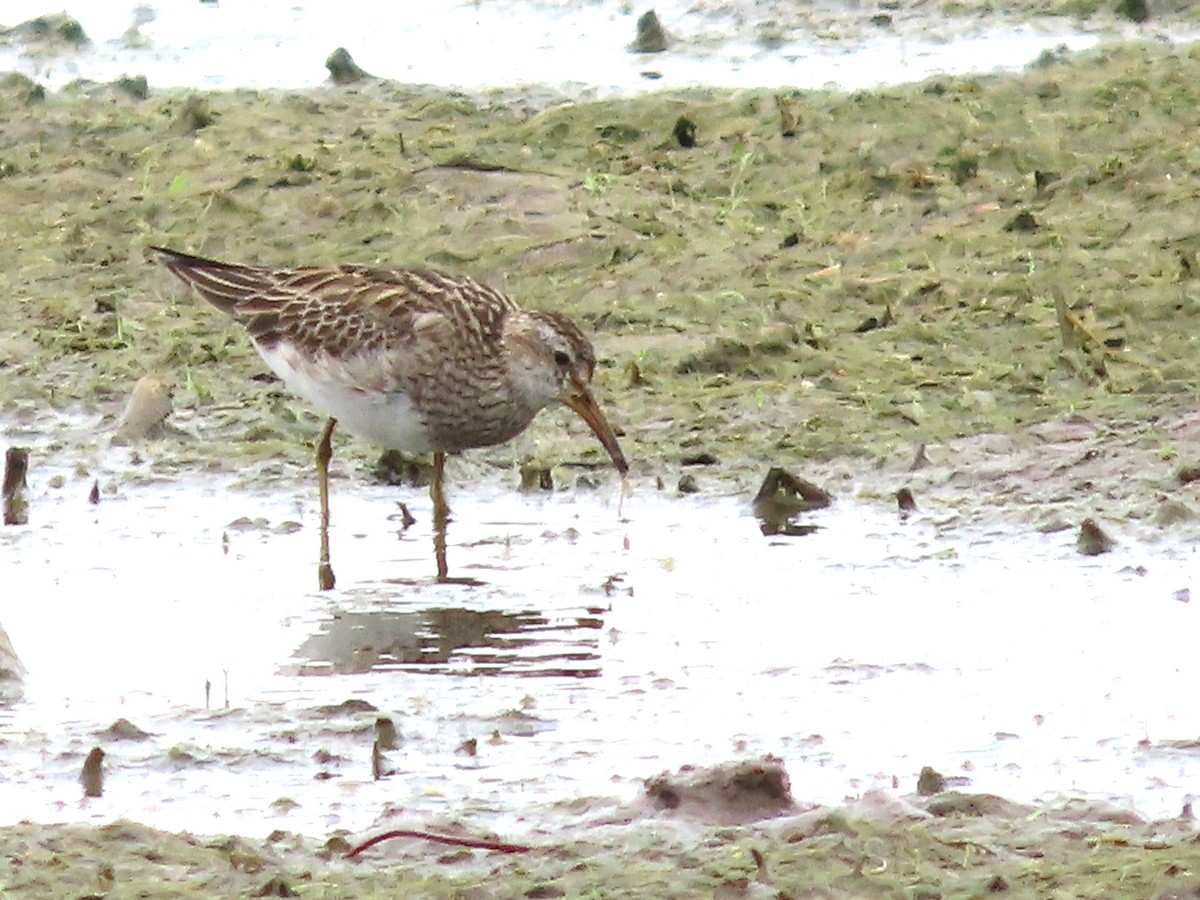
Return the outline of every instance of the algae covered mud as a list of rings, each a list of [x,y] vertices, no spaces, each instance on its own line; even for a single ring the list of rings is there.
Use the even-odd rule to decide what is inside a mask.
[[[0,617],[30,669],[27,700],[5,718],[4,807],[39,821],[135,819],[177,831],[246,833],[248,838],[204,841],[129,825],[4,828],[5,888],[47,895],[213,894],[566,896],[627,895],[966,896],[1008,888],[1016,896],[1145,896],[1194,886],[1194,828],[1174,817],[1189,799],[1198,723],[1190,700],[1197,384],[1196,192],[1200,57],[1193,48],[1128,45],[1076,58],[1052,54],[1021,75],[950,79],[866,92],[695,91],[556,106],[386,85],[294,92],[147,92],[136,80],[48,93],[15,76],[0,91],[0,277],[11,323],[0,337],[5,442],[31,446],[31,526],[0,531],[6,578]],[[521,443],[459,462],[451,560],[489,583],[474,593],[392,582],[429,573],[427,524],[403,530],[392,491],[365,485],[374,448],[339,443],[334,515],[341,592],[310,594],[314,546],[309,447],[320,422],[273,384],[237,329],[179,292],[143,249],[153,243],[270,264],[390,261],[469,271],[531,305],[562,309],[586,322],[601,357],[596,384],[634,468],[623,510],[599,450],[567,416],[546,416]],[[639,781],[664,770],[768,752],[784,757],[799,804],[865,798],[834,813],[688,831],[712,820],[648,808]],[[520,836],[539,851],[500,861],[392,847],[402,865],[345,867],[329,834],[401,827]],[[766,541],[745,505],[769,464],[805,471],[839,498],[815,537]],[[152,371],[174,386],[174,412],[163,437],[124,447],[107,443],[133,384]],[[919,809],[902,802],[927,764],[964,790],[997,792],[1032,808],[982,800]],[[109,750],[105,796],[79,806],[78,769],[93,744]],[[548,469],[567,489],[538,500],[511,495],[514,464]],[[1075,554],[1075,528],[1089,515],[1118,537],[1118,549],[1091,562]],[[402,740],[375,782],[367,759],[378,718],[392,717]],[[341,639],[340,624],[387,635],[386,648]],[[920,511],[901,525],[891,494],[912,488]]]
[[[599,347],[599,388],[618,398],[633,451],[649,473],[707,451],[731,474],[777,459],[885,454],[903,445],[1018,427],[1076,412],[1137,423],[1187,407],[1194,386],[1193,281],[1197,243],[1192,222],[1194,50],[1132,46],[1074,60],[1049,58],[1027,74],[1009,78],[945,80],[870,93],[690,93],[535,109],[383,84],[311,93],[141,94],[136,83],[74,90],[47,97],[20,76],[5,81],[1,180],[8,238],[0,253],[16,315],[0,346],[8,365],[0,389],[7,405],[55,403],[113,410],[141,374],[158,369],[178,382],[177,408],[218,407],[215,436],[242,435],[251,421],[254,440],[223,445],[243,458],[303,457],[294,438],[309,432],[271,390],[246,392],[247,380],[262,370],[236,328],[180,296],[144,251],[147,244],[183,245],[215,257],[286,264],[384,260],[466,270],[505,289],[528,306],[560,307],[588,323]],[[527,452],[561,460],[563,443],[545,428]]]

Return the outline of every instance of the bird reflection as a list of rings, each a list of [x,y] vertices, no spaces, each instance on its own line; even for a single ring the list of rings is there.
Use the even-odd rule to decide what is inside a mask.
[[[339,613],[327,619],[299,646],[284,669],[289,675],[356,674],[394,670],[430,674],[473,675],[517,675],[529,677],[594,677],[600,675],[599,639],[605,609],[580,609],[552,615],[530,610],[511,612],[457,608],[433,608]]]

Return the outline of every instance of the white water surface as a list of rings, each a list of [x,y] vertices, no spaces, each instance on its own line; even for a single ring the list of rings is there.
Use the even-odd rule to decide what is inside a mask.
[[[1185,37],[1110,23],[1100,32],[1067,20],[1047,18],[1026,23],[928,18],[881,27],[872,24],[870,7],[813,7],[809,23],[788,3],[712,3],[666,0],[653,6],[675,42],[665,54],[629,53],[641,9],[619,0],[538,3],[533,0],[384,4],[359,0],[229,0],[207,4],[192,0],[139,4],[121,0],[91,0],[67,11],[78,19],[93,42],[85,49],[45,55],[18,47],[0,48],[0,69],[16,69],[56,89],[77,78],[108,82],[123,75],[145,75],[153,87],[239,88],[311,88],[326,81],[325,59],[336,47],[345,47],[366,71],[387,79],[479,91],[527,86],[556,89],[571,96],[606,95],[698,85],[735,87],[862,88],[952,74],[1021,68],[1048,50],[1079,51],[1106,39]],[[32,17],[61,11],[61,4],[35,0],[6,0],[0,7],[0,25],[13,26]]]
[[[115,492],[88,506],[90,479],[73,474],[75,437],[38,444],[55,429],[4,424],[0,445],[33,444],[31,525],[0,530],[0,619],[29,671],[23,701],[0,712],[0,804],[5,820],[106,821],[121,815],[164,828],[263,834],[280,827],[313,834],[370,828],[388,804],[402,803],[415,821],[455,818],[509,835],[546,826],[558,802],[591,796],[610,806],[637,798],[643,778],[680,767],[773,753],[784,759],[798,800],[833,804],[874,787],[905,794],[923,765],[969,779],[969,788],[1029,801],[1077,794],[1108,799],[1149,816],[1175,815],[1193,790],[1194,752],[1166,744],[1200,738],[1194,605],[1176,599],[1193,586],[1197,562],[1191,546],[1123,542],[1116,553],[1090,560],[1075,553],[1072,536],[940,525],[936,510],[901,524],[891,510],[844,495],[833,509],[810,517],[823,528],[806,539],[763,539],[743,497],[674,499],[638,482],[618,513],[616,489],[527,497],[492,484],[473,491],[452,482],[451,568],[487,582],[478,588],[433,585],[426,496],[366,485],[351,472],[335,481],[334,555],[339,591],[315,592],[315,487],[308,476],[282,476],[270,492],[197,471],[167,476],[154,463],[91,466]],[[159,3],[139,29],[145,48],[122,41],[136,14],[133,4],[94,0],[73,13],[94,40],[89,50],[48,57],[0,48],[0,68],[16,68],[52,86],[145,73],[153,86],[306,88],[324,82],[324,57],[344,45],[364,68],[383,77],[476,90],[539,84],[577,96],[699,85],[857,88],[948,73],[1023,66],[1048,47],[1087,48],[1103,38],[1055,23],[948,36],[920,29],[809,34],[794,29],[769,50],[756,39],[755,5],[656,4],[680,44],[666,55],[628,54],[636,13],[614,2],[419,4],[284,2]],[[319,707],[362,699],[395,719],[405,741],[388,757],[397,777],[370,779],[371,711],[337,716]],[[392,641],[365,667],[332,659],[347,622],[361,654],[363,631]],[[83,801],[77,773],[92,745],[107,749],[105,797]],[[0,24],[61,9],[30,0],[5,0]],[[100,733],[120,717],[151,733],[143,742],[113,740]],[[398,538],[396,499],[408,501],[422,521]],[[453,627],[496,621],[508,628],[474,641]],[[467,738],[479,741],[476,758],[455,752]]]
[[[241,488],[230,477],[156,471],[152,451],[119,479],[99,473],[107,491],[95,507],[86,502],[90,482],[29,433],[10,428],[2,441],[35,443],[30,525],[0,529],[0,618],[29,671],[24,700],[0,712],[0,804],[5,819],[105,821],[123,815],[161,828],[265,834],[278,827],[321,836],[336,828],[366,831],[392,803],[413,823],[454,819],[509,835],[570,824],[562,805],[586,797],[598,811],[637,800],[645,778],[683,766],[774,754],[784,759],[798,801],[834,804],[872,788],[909,794],[923,765],[1020,802],[1084,795],[1155,817],[1176,815],[1194,789],[1194,751],[1170,745],[1200,737],[1196,605],[1186,601],[1196,573],[1196,550],[1181,543],[1123,541],[1116,552],[1092,559],[1076,553],[1073,534],[958,525],[935,508],[902,523],[892,509],[846,496],[806,520],[822,527],[807,538],[764,538],[744,496],[678,499],[637,480],[621,504],[613,477],[597,490],[523,496],[495,482],[470,490],[451,478],[451,573],[482,579],[480,587],[434,585],[426,492],[365,485],[357,474],[335,466],[333,548],[338,591],[315,592],[316,512],[313,478],[284,474],[269,490]],[[374,782],[370,775],[372,728],[377,715],[392,716],[405,740],[388,758],[398,776]],[[108,752],[105,796],[83,802],[77,773],[95,744]],[[140,743],[113,739],[101,732],[121,717],[152,734]],[[420,520],[401,535],[395,513],[403,498]],[[375,709],[334,715],[321,706],[367,700]],[[478,756],[456,752],[474,737]]]

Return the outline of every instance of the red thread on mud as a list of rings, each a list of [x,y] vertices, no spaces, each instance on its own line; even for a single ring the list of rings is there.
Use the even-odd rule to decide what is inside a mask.
[[[393,830],[372,838],[349,851],[344,858],[353,859],[366,850],[386,840],[402,837],[410,837],[448,845],[506,853],[518,853],[532,851],[531,846],[492,841],[482,839],[462,838],[421,831],[403,830]]]

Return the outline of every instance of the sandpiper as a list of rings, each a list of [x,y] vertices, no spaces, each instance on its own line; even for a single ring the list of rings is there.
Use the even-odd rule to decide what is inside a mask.
[[[335,424],[386,449],[433,454],[432,502],[438,581],[449,581],[445,555],[446,527],[449,515],[443,483],[445,454],[507,442],[524,430],[543,407],[562,402],[581,416],[604,446],[621,475],[629,469],[615,435],[589,389],[596,358],[589,340],[572,321],[560,313],[524,310],[505,295],[470,278],[421,269],[347,264],[328,268],[274,268],[226,263],[154,246],[169,270],[205,299],[246,327],[257,351],[289,389],[329,416],[316,451],[321,511],[320,588],[327,591],[335,585],[328,544],[328,467]]]

